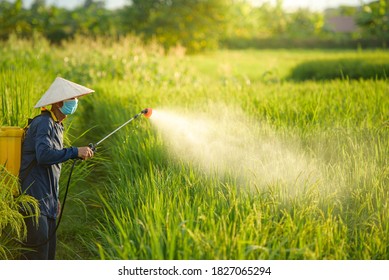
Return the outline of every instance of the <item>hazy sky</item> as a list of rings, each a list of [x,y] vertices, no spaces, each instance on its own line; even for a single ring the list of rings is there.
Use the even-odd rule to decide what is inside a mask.
[[[372,2],[372,0],[283,0],[283,7],[286,9],[309,8],[311,10],[319,11],[329,7],[336,7],[340,5],[344,5],[357,6],[364,3]],[[84,4],[84,0],[46,0],[46,4],[55,4],[58,6],[69,8],[73,8],[78,5]],[[125,4],[129,2],[128,0],[105,0],[107,8],[115,8],[120,7]],[[249,0],[255,4],[261,4],[265,2],[276,3],[276,0]],[[34,1],[32,0],[24,0],[23,2],[28,6]]]

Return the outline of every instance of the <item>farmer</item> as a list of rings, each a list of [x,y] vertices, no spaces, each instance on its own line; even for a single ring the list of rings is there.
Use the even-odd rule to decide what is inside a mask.
[[[73,114],[76,110],[79,97],[94,92],[90,89],[58,77],[34,107],[36,108],[42,108],[41,114],[33,119],[26,133],[22,149],[22,154],[21,165],[19,175],[22,191],[36,198],[39,202],[40,214],[37,224],[33,216],[26,219],[27,233],[26,249],[21,259],[54,259],[56,250],[56,237],[55,233],[56,223],[56,219],[59,214],[60,209],[60,205],[58,197],[59,193],[59,181],[61,170],[61,163],[71,159],[81,158],[85,160],[93,156],[93,151],[88,147],[75,147],[63,148],[63,134],[64,128],[62,122],[68,115]],[[51,105],[50,111],[44,107]]]

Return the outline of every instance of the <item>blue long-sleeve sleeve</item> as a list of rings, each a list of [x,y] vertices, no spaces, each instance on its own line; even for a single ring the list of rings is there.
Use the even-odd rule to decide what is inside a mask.
[[[57,129],[58,124],[52,121],[47,122],[40,122],[37,126],[35,141],[36,161],[37,159],[38,164],[49,165],[61,163],[73,158],[77,158],[78,154],[78,149],[75,147],[63,148],[62,139],[58,139],[60,137],[62,138],[62,131],[61,127]]]

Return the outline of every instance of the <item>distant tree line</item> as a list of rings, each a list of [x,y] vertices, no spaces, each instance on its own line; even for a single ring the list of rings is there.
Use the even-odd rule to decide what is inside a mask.
[[[362,39],[375,41],[379,46],[384,46],[389,37],[388,33],[389,5],[388,0],[381,0],[359,7],[350,7],[342,6],[337,9],[324,13],[312,12],[303,8],[291,13],[282,9],[282,0],[278,0],[274,6],[265,2],[262,6],[254,7],[246,0],[128,0],[128,4],[121,8],[114,10],[106,9],[104,1],[85,0],[83,4],[78,6],[71,10],[46,4],[46,0],[34,0],[31,6],[27,8],[23,6],[23,0],[10,1],[0,0],[0,39],[5,40],[12,34],[29,39],[35,33],[40,33],[52,43],[59,44],[64,40],[70,40],[77,35],[93,37],[106,36],[114,39],[131,33],[137,34],[146,40],[154,39],[167,48],[179,45],[185,47],[188,52],[197,52],[207,49],[212,49],[224,44],[233,46],[252,47],[270,40],[277,42],[312,41],[313,38],[320,41],[331,40],[355,40]],[[351,15],[358,25],[358,30],[349,34],[336,34],[326,26],[326,16],[335,15]]]

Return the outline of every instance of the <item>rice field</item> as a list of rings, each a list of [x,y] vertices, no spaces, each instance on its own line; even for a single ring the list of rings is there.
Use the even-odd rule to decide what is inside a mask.
[[[93,161],[77,164],[66,208],[58,235],[58,259],[172,259],[176,260],[219,259],[336,259],[389,259],[389,130],[389,90],[386,70],[389,64],[389,52],[381,50],[256,50],[236,51],[226,50],[187,57],[179,48],[166,54],[157,44],[144,45],[137,38],[127,37],[118,42],[77,39],[60,47],[51,47],[41,37],[29,42],[14,38],[0,44],[0,86],[2,110],[0,124],[24,126],[27,119],[39,113],[33,106],[57,75],[94,89],[95,93],[80,100],[78,111],[66,121],[66,144],[78,146],[95,143],[143,109],[151,106],[154,112],[150,120],[143,117],[135,120],[101,144]],[[336,60],[356,62],[368,61],[367,76],[356,77],[345,68],[334,67]],[[322,71],[324,79],[319,79],[307,69],[313,61],[320,61],[314,64],[315,73]],[[305,68],[304,79],[295,78],[294,73],[302,64]],[[64,187],[70,163],[66,162],[61,180]]]

